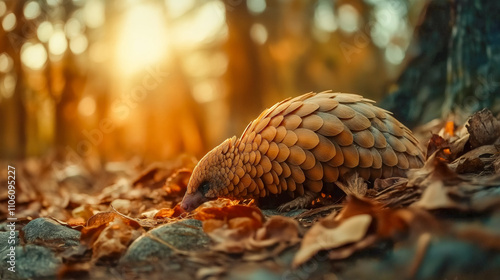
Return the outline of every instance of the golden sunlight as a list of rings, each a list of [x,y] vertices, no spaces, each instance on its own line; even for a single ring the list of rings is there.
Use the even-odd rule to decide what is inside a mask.
[[[131,74],[161,59],[165,52],[167,44],[167,31],[165,27],[166,22],[162,10],[158,7],[147,5],[140,5],[132,8],[129,12],[125,14],[124,19],[119,32],[116,54],[116,67],[124,74]]]

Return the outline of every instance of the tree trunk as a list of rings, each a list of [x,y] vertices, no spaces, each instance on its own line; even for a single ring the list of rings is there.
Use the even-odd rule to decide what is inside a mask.
[[[394,112],[397,118],[411,126],[421,124],[436,118],[445,117],[451,113],[457,117],[456,121],[461,122],[473,112],[486,107],[496,112],[500,112],[500,21],[496,18],[500,11],[500,2],[484,0],[462,0],[448,1],[441,0],[429,2],[423,16],[422,24],[417,27],[416,36],[417,41],[413,46],[418,53],[409,64],[397,82],[398,89],[382,102],[382,106]]]

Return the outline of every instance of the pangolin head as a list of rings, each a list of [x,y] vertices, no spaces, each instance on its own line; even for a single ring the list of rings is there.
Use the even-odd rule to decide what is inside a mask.
[[[228,139],[221,144],[210,151],[200,160],[194,169],[191,177],[188,183],[187,190],[181,204],[182,208],[187,211],[191,211],[195,209],[204,202],[215,199],[219,197],[224,197],[223,190],[230,184],[229,182],[227,168],[230,163],[227,152],[235,141],[235,137],[231,139]]]

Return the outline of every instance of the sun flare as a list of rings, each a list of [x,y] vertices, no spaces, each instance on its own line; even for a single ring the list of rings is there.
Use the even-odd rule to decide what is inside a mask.
[[[163,14],[160,9],[153,6],[142,5],[133,8],[125,14],[119,33],[118,40],[116,46],[116,64],[119,70],[125,74],[131,74],[138,71],[147,66],[161,59],[165,55],[167,44],[167,31],[165,25],[165,19]]]

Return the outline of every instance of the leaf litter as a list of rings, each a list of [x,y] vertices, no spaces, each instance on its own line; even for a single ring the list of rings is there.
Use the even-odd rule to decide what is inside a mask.
[[[207,202],[191,213],[184,212],[179,205],[196,162],[192,157],[182,156],[171,162],[145,165],[135,159],[127,162],[100,164],[98,158],[88,158],[79,164],[64,163],[55,168],[53,162],[60,162],[61,155],[53,154],[41,159],[28,159],[19,163],[18,210],[21,227],[37,217],[49,217],[61,225],[81,231],[80,246],[61,253],[62,258],[66,260],[58,272],[59,277],[87,277],[98,266],[106,265],[116,266],[134,241],[144,237],[153,238],[149,231],[167,224],[182,223],[186,218],[202,221],[202,229],[211,238],[212,244],[201,252],[173,251],[179,256],[198,265],[197,269],[187,274],[199,278],[222,277],[230,272],[233,264],[253,266],[259,264],[277,271],[298,271],[319,254],[326,253],[326,263],[337,264],[344,262],[355,266],[354,259],[363,258],[363,253],[379,248],[381,244],[392,244],[384,251],[389,252],[395,248],[414,248],[414,253],[406,265],[406,277],[415,277],[426,262],[427,252],[437,244],[435,240],[451,237],[490,251],[500,252],[500,228],[483,226],[482,220],[500,216],[500,121],[486,109],[471,116],[465,125],[458,125],[451,121],[433,123],[416,130],[418,139],[425,139],[427,158],[424,167],[408,171],[407,178],[397,177],[379,179],[367,184],[354,176],[352,180],[340,186],[347,198],[339,204],[322,205],[293,216],[271,214],[258,208],[253,201],[233,201],[225,198]],[[6,220],[7,193],[0,193],[1,215]],[[342,275],[343,270],[334,265],[322,270],[326,275]],[[432,127],[434,134],[428,135]],[[289,253],[291,258],[283,259]]]

